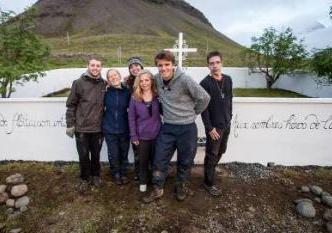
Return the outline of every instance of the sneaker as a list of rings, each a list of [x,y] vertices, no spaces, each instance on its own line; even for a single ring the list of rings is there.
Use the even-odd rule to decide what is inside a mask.
[[[122,184],[125,185],[129,183],[130,181],[128,177],[126,176],[122,176],[121,179]]]
[[[82,194],[86,193],[88,191],[89,187],[89,182],[86,180],[81,180],[80,184],[79,185],[79,192]]]
[[[92,179],[92,185],[93,185],[98,188],[102,186],[102,182],[100,177],[98,176],[93,176]]]
[[[187,193],[186,188],[184,183],[181,183],[177,185],[175,190],[176,198],[179,201],[184,201],[187,196]]]
[[[148,203],[155,201],[159,199],[163,196],[163,189],[161,188],[155,187],[153,191],[148,194],[150,195],[148,195],[143,198],[143,202]]]
[[[139,191],[142,192],[146,192],[147,190],[147,185],[145,184],[141,184],[139,187]]]
[[[208,185],[204,183],[203,186],[204,188],[210,195],[215,196],[220,196],[222,194],[222,190],[216,186],[215,185],[209,186]]]

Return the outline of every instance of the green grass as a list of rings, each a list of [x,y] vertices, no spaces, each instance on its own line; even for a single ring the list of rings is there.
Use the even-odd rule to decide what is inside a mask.
[[[137,55],[142,57],[146,66],[154,66],[153,60],[156,53],[166,48],[171,48],[177,38],[160,32],[158,36],[148,35],[138,35],[118,34],[98,35],[88,36],[76,35],[71,37],[69,46],[64,38],[44,38],[43,41],[48,44],[51,50],[51,55],[49,59],[49,69],[75,67],[85,67],[87,59],[92,56],[96,56],[102,59],[105,66],[127,66],[127,59],[133,55]],[[201,34],[193,29],[188,29],[188,33],[184,35],[188,45],[199,50],[195,53],[188,54],[188,59],[184,62],[184,66],[206,66],[206,54],[207,48],[209,51],[219,49],[224,55],[225,59],[224,66],[245,66],[244,62],[240,53],[241,47],[236,45],[232,42],[215,36],[216,35]],[[121,48],[122,58],[120,62],[118,59],[118,48]]]
[[[260,88],[252,88],[248,89],[244,88],[235,88],[233,91],[235,97],[260,97],[279,98],[308,98],[308,97],[297,93],[285,90],[279,89],[271,89],[271,90]]]

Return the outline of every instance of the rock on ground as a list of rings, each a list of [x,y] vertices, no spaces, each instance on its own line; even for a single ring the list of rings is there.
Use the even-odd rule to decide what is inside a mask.
[[[323,218],[327,221],[332,222],[332,209],[329,209],[325,211],[323,215]]]
[[[22,196],[27,193],[28,189],[27,185],[23,184],[19,185],[16,185],[12,187],[11,191],[11,195],[15,197],[19,197]]]
[[[6,183],[9,184],[17,184],[22,183],[24,182],[24,178],[21,174],[17,173],[15,174],[10,176],[6,178]]]
[[[4,193],[0,193],[0,204],[5,203],[6,203],[6,202],[8,198],[8,195],[5,191]]]
[[[299,203],[298,203],[296,207],[297,212],[302,216],[304,217],[311,218],[315,217],[316,215],[316,211],[313,205],[309,202],[304,201]]]
[[[0,185],[0,193],[4,193],[6,191],[7,185]]]
[[[322,192],[323,192],[322,188],[318,187],[320,186],[312,185],[314,186],[310,186],[310,189],[313,194],[317,196],[321,196]]]
[[[29,197],[25,196],[22,197],[16,200],[15,204],[15,208],[19,209],[20,208],[24,206],[27,206],[28,205],[30,201]]]
[[[330,207],[332,207],[332,196],[322,196],[322,202]]]

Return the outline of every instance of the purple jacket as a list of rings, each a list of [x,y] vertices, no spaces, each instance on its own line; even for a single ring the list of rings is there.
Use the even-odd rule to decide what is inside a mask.
[[[152,100],[152,114],[150,115],[149,111],[144,102],[137,101],[132,97],[130,101],[129,108],[128,116],[130,132],[131,141],[146,140],[150,140],[155,139],[159,132],[161,125],[161,120],[159,108],[159,103],[156,97]]]

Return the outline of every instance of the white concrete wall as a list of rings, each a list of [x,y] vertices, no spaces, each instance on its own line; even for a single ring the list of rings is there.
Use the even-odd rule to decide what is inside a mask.
[[[270,161],[286,165],[332,165],[332,99],[279,99],[257,98],[234,98],[234,111],[231,134],[227,152],[221,161],[226,162],[235,161],[248,162],[258,162],[264,164]],[[65,135],[65,98],[41,99],[0,99],[0,160],[37,160],[44,161],[65,160],[70,161],[78,159],[74,140]],[[204,148],[200,147],[196,157],[196,163],[202,163],[204,155]],[[204,131],[200,117],[197,121],[200,137],[204,137]],[[102,160],[107,161],[106,148],[104,144],[102,151]]]
[[[38,82],[33,82],[25,83],[24,86],[16,85],[16,91],[12,95],[13,98],[21,98],[40,97],[52,92],[57,91],[70,86],[75,79],[79,78],[82,73],[87,69],[83,68],[69,68],[67,69],[59,69],[47,71],[45,77],[40,78]],[[332,97],[332,86],[326,86],[318,85],[315,81],[315,76],[304,74],[298,74],[294,76],[284,76],[278,81],[274,87],[297,92],[312,97]],[[259,73],[250,73],[247,68],[226,67],[222,69],[225,74],[229,74],[232,78],[234,88],[264,88],[267,86],[263,75]],[[208,69],[205,67],[189,67],[184,70],[198,82],[209,73]],[[128,74],[128,69],[123,67],[115,69],[118,69],[124,78]],[[153,73],[157,72],[156,67],[145,67]],[[104,78],[108,68],[104,68],[102,74]]]

